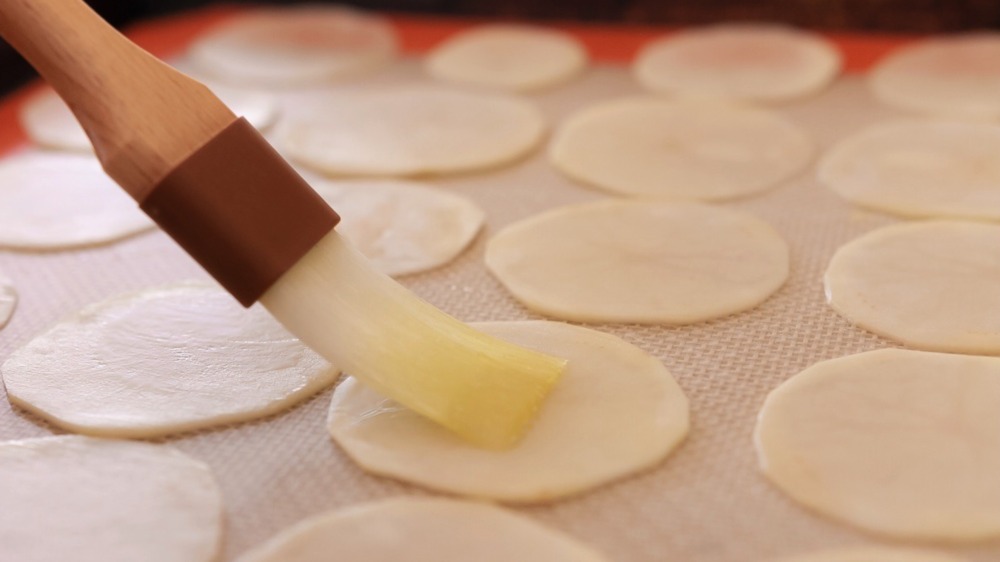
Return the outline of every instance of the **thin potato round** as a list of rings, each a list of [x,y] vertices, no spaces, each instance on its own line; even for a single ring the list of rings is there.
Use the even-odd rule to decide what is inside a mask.
[[[1,367],[4,384],[11,402],[38,414],[61,427],[77,432],[110,437],[149,437],[257,418],[285,409],[333,383],[338,372],[281,327],[260,305],[245,311],[231,296],[212,284],[182,283],[125,295],[92,305],[43,333],[12,354]]]
[[[237,16],[214,28],[194,42],[189,49],[189,60],[203,72],[223,81],[236,84],[272,87],[285,87],[320,82],[374,68],[386,63],[396,54],[396,39],[391,25],[384,19],[345,7],[335,6],[308,5],[299,7],[261,8]]]
[[[820,362],[797,374],[769,394],[759,416],[754,438],[762,471],[779,488],[801,504],[833,518],[876,533],[900,539],[968,541],[1000,537],[1000,488],[996,476],[1000,468],[1000,358],[967,356],[894,349],[885,349]]]
[[[489,240],[485,258],[487,267],[522,304],[537,312],[559,319],[586,322],[619,322],[661,324],[689,324],[748,310],[760,304],[781,287],[788,275],[789,259],[787,243],[766,223],[743,212],[691,203],[663,203],[609,200],[557,209],[506,227]]]
[[[381,176],[409,176],[466,172],[503,165],[525,155],[541,141],[545,128],[543,116],[537,108],[526,100],[507,95],[479,93],[437,88],[411,88],[402,90],[363,94],[328,95],[309,117],[294,119],[285,125],[281,144],[292,158],[313,169],[330,175]]]
[[[83,152],[92,152],[93,148],[88,137],[67,105],[53,90],[45,90],[27,101],[21,108],[19,119],[29,138],[40,146],[53,149]],[[252,125],[260,130],[264,130],[272,125],[277,115],[277,102],[271,95],[261,92],[216,85],[209,85],[213,91],[237,116],[246,118]]]
[[[26,151],[0,160],[0,247],[28,250],[57,250],[109,243],[154,228],[154,223],[138,207],[103,171],[93,156]]]
[[[1000,255],[996,244],[1000,237],[1000,226],[960,221],[929,221],[920,223],[894,225],[871,232],[841,247],[832,258],[825,275],[826,298],[833,309],[855,324],[892,340],[924,350],[978,354],[1000,354],[1000,317],[994,312],[1000,308]]]
[[[59,560],[82,562],[133,561],[156,562],[210,562],[217,559],[222,537],[222,497],[208,466],[164,445],[74,436],[60,436],[0,442],[0,495],[3,499],[0,519],[3,559],[21,562],[49,562]]]
[[[488,504],[441,499],[395,498],[355,506],[311,517],[285,530],[239,558],[237,562],[319,562],[333,559],[349,561],[382,562],[412,561],[417,562],[511,562],[515,561],[562,562],[602,562],[604,557],[569,537],[539,525],[527,518]]]
[[[649,354],[611,335],[562,323],[536,321],[477,324],[477,328],[505,340],[569,360],[565,373],[544,403],[538,418],[523,440],[508,450],[487,450],[467,444],[441,428],[400,407],[351,377],[336,389],[329,413],[328,428],[334,440],[365,470],[451,493],[518,503],[541,502],[579,493],[650,467],[665,458],[685,436],[689,428],[688,400],[663,364]]]
[[[470,200],[443,190],[414,182],[375,181],[338,182],[318,181],[311,185],[343,218],[336,228],[382,272],[395,277],[430,270],[444,265],[455,258],[472,242],[484,223],[485,213]]]
[[[813,157],[812,143],[801,130],[777,115],[763,110],[721,103],[695,102],[678,103],[651,97],[621,99],[591,107],[569,118],[557,131],[550,147],[550,159],[554,166],[572,179],[620,195],[711,201],[743,197],[774,187],[805,167]]]
[[[484,25],[458,34],[435,48],[427,57],[426,68],[431,76],[446,81],[520,92],[542,89],[567,81],[582,70],[587,62],[587,55],[582,45],[570,35],[555,30],[525,25]]]
[[[921,549],[884,547],[850,547],[836,548],[812,552],[781,558],[774,562],[965,562],[965,560],[948,554]]]
[[[638,55],[633,67],[637,80],[648,90],[688,97],[717,98],[770,102],[785,101],[815,93],[828,86],[841,68],[841,55],[832,45],[816,34],[776,25],[725,24],[685,31],[670,35],[646,45]]]
[[[1000,118],[1000,68],[996,61],[1000,58],[1000,33],[980,32],[927,39],[901,48],[881,61],[869,74],[870,85],[876,97],[885,104],[914,112],[961,119],[994,121]]]
[[[993,125],[968,123],[927,121],[923,122],[901,122],[875,126],[841,141],[821,159],[818,173],[819,179],[844,199],[861,206],[909,217],[942,217],[984,219],[1000,219],[1000,164],[996,156],[1000,151],[1000,129]]]

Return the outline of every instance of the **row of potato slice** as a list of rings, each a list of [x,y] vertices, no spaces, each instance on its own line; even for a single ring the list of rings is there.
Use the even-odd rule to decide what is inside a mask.
[[[669,56],[660,54],[660,55],[660,57],[656,57],[652,55],[657,54],[659,54],[657,51],[653,50],[654,47],[661,47],[661,45],[653,45],[655,46],[650,46],[648,51],[643,54],[647,57],[645,61],[647,66],[651,64],[650,60],[656,61],[660,61],[656,63],[660,65],[663,61],[659,59],[668,60],[673,56],[677,56],[675,55],[671,55]],[[740,52],[744,54],[753,50],[749,51],[745,48],[744,44],[744,48],[740,49]],[[935,560],[942,560],[949,559],[951,558],[942,557],[933,558]],[[699,64],[700,68],[707,61],[703,58]],[[852,555],[845,555],[845,556],[844,560],[853,559],[862,559],[860,558],[848,558],[848,556],[854,556]],[[715,152],[718,153],[718,147],[711,147],[710,146],[709,151],[710,153],[712,149],[715,149]],[[889,559],[893,555],[888,554],[884,554],[884,559]],[[765,51],[767,50],[768,45],[763,45],[765,46],[763,46],[759,48]],[[712,54],[711,52],[708,56],[708,59],[710,62]],[[640,72],[640,76],[641,75],[645,73],[648,74],[648,68],[645,72]],[[726,56],[722,56],[723,62],[726,62]],[[950,94],[951,99],[954,99],[954,94]],[[643,61],[643,57],[641,55],[639,61]],[[774,81],[770,81],[770,83],[777,83]],[[653,80],[648,78],[646,80],[648,81]],[[932,558],[927,558],[927,560],[931,560]],[[439,70],[440,71],[433,71],[436,72],[443,72]],[[725,154],[729,155],[732,153],[727,153]],[[704,94],[704,91],[699,92]],[[918,556],[919,555],[913,554],[914,556]],[[673,62],[671,63],[675,64],[677,63]],[[920,160],[918,159],[914,159],[918,161]],[[840,557],[836,559],[840,560]],[[915,560],[918,558],[912,558]],[[932,556],[930,555],[924,555],[927,556]],[[665,42],[669,40],[670,39],[666,40],[665,41]],[[830,558],[831,560],[835,558]],[[701,56],[705,56],[707,55],[703,55]],[[639,72],[638,69],[637,72]],[[668,51],[669,53],[669,48]]]

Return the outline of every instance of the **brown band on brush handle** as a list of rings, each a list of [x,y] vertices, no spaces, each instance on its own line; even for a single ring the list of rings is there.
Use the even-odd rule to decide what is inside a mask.
[[[244,306],[250,306],[324,236],[336,226],[340,218],[244,118],[240,117],[165,176],[140,204],[141,208]]]

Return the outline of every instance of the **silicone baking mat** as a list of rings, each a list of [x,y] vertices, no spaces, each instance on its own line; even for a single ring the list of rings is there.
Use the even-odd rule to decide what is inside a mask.
[[[826,547],[875,543],[878,539],[811,513],[788,500],[759,474],[750,434],[765,395],[778,384],[816,361],[893,345],[846,322],[825,305],[821,278],[831,254],[844,242],[896,219],[852,208],[816,182],[814,166],[762,195],[725,204],[750,212],[770,222],[792,247],[791,275],[785,286],[759,308],[715,321],[682,327],[595,325],[590,327],[618,335],[662,359],[691,401],[692,429],[686,441],[663,463],[643,473],[564,501],[512,509],[572,535],[619,561],[743,562],[761,560]],[[211,465],[224,494],[226,509],[224,560],[229,560],[304,517],[363,501],[429,492],[389,479],[366,475],[331,442],[324,428],[330,389],[285,413],[261,420],[161,440]],[[106,246],[81,250],[38,253],[0,251],[0,271],[13,279],[21,298],[12,322],[0,332],[0,360],[48,326],[85,305],[119,293],[206,275],[162,233],[154,232]],[[405,285],[440,308],[466,321],[536,319],[513,300],[488,273],[483,264],[484,241],[506,224],[556,206],[607,197],[563,178],[547,163],[544,148],[515,165],[483,173],[426,180],[431,184],[472,198],[487,211],[487,227],[469,250],[451,264],[431,272],[401,278]],[[819,96],[773,108],[807,130],[820,150],[866,125],[899,116],[874,102],[860,77],[847,76]],[[641,93],[621,65],[597,65],[570,84],[533,96],[554,125],[577,109],[602,100]],[[407,59],[383,71],[338,84],[341,89],[375,90],[427,82],[416,60]],[[0,399],[0,439],[35,437],[59,432]],[[1000,560],[1000,541],[959,548],[934,545],[979,561]],[[284,95],[291,107],[297,94]]]

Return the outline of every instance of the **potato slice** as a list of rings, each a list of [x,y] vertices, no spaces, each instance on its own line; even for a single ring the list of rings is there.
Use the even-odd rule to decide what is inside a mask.
[[[996,62],[1000,57],[1000,32],[978,32],[928,39],[901,48],[881,61],[869,74],[870,85],[876,97],[885,104],[910,111],[952,118],[996,121],[1000,116],[1000,66]]]
[[[447,492],[519,503],[546,501],[585,491],[644,469],[662,461],[686,435],[689,426],[688,401],[666,368],[654,357],[614,336],[562,323],[536,321],[475,324],[477,328],[502,339],[569,360],[565,373],[545,402],[537,420],[522,441],[507,451],[485,450],[470,445],[410,412],[350,377],[337,387],[331,405],[327,426],[334,440],[366,470]]]
[[[93,152],[90,141],[83,129],[64,101],[52,90],[46,89],[31,98],[21,107],[19,118],[22,126],[30,139],[40,146],[53,149],[86,152]],[[276,100],[270,95],[262,92],[208,84],[212,90],[237,116],[244,117],[255,127],[263,131],[273,124],[278,113]]]
[[[281,144],[292,158],[313,169],[332,175],[400,176],[466,172],[502,165],[525,155],[541,141],[545,128],[541,112],[530,102],[513,96],[421,87],[365,94],[349,93],[325,95],[315,108],[304,116],[290,119],[284,128]]]
[[[642,86],[651,91],[669,93],[685,97],[718,98],[752,101],[773,102],[784,101],[816,93],[830,84],[841,68],[841,55],[831,44],[816,34],[776,25],[725,24],[687,30],[670,35],[646,45],[638,55],[633,67],[636,78]]]
[[[18,298],[17,292],[11,280],[0,273],[0,328],[6,326],[13,314],[17,304]]]
[[[963,559],[944,553],[920,549],[906,548],[876,547],[865,547],[861,546],[829,549],[781,558],[775,562],[965,562]]]
[[[821,181],[846,200],[865,207],[909,217],[943,217],[985,219],[1000,219],[1000,161],[996,156],[1000,151],[1000,129],[993,125],[968,123],[915,121],[877,125],[841,141],[825,155],[820,163],[818,174]]]
[[[487,267],[521,303],[532,310],[560,319],[585,322],[630,322],[652,324],[687,324],[721,317],[756,307],[782,286],[789,272],[789,252],[785,241],[766,223],[744,212],[692,203],[664,203],[608,200],[553,210],[506,227],[489,240],[485,258]]]
[[[133,561],[154,562],[210,562],[216,560],[222,539],[222,496],[207,465],[192,459],[171,447],[161,445],[75,436],[61,436],[0,442],[0,496],[4,499],[0,513],[3,559],[20,562],[49,562],[59,560],[82,562]]]
[[[121,239],[153,228],[154,224],[112,180],[106,176],[97,160],[93,156],[26,151],[0,161],[0,247],[29,250],[45,250],[64,249],[103,244]]]
[[[86,308],[37,337],[11,355],[2,366],[3,379],[11,402],[38,414],[61,427],[86,434],[121,437],[149,437],[262,417],[285,409],[334,382],[339,372],[288,333],[259,305],[246,311],[223,289],[204,283],[181,283],[113,298]]]
[[[416,182],[384,181],[328,182],[323,180],[311,182],[312,186],[343,218],[336,228],[383,273],[393,276],[400,276],[429,270],[444,265],[456,257],[472,242],[484,223],[485,213],[476,205],[466,198]]]
[[[485,504],[442,499],[396,498],[351,507],[315,516],[290,527],[238,559],[238,562],[317,562],[331,560],[378,562],[420,561],[449,562],[501,562],[524,561],[569,562],[603,562],[604,557],[569,537],[541,526],[522,516]]]
[[[742,197],[771,188],[803,169],[813,157],[812,143],[802,131],[777,115],[763,110],[720,103],[679,103],[651,97],[618,99],[591,107],[572,116],[558,129],[550,147],[550,160],[556,168],[574,180],[621,195],[712,201]]]
[[[1000,317],[994,312],[1000,308],[1000,254],[997,250],[997,242],[1000,238],[1000,226],[956,221],[929,221],[920,223],[894,225],[871,232],[841,247],[831,260],[824,278],[828,302],[835,310],[856,325],[898,342],[924,350],[982,354],[1000,354]]]
[[[189,50],[189,58],[201,71],[228,83],[269,87],[286,87],[321,82],[382,66],[396,55],[396,38],[391,25],[384,19],[342,6],[307,5],[299,7],[259,8],[237,16],[212,29],[193,43]]]
[[[523,25],[485,25],[476,27],[451,37],[428,54],[425,65],[430,75],[441,80],[518,92],[532,91],[549,87],[565,82],[581,71],[587,63],[587,55],[582,45],[571,35],[547,28]]]
[[[1000,486],[996,480],[1000,467],[1000,358],[966,356],[893,349],[884,349],[816,363],[769,393],[761,412],[754,436],[762,471],[775,485],[801,504],[833,518],[876,533],[902,539],[969,541],[1000,537]]]

